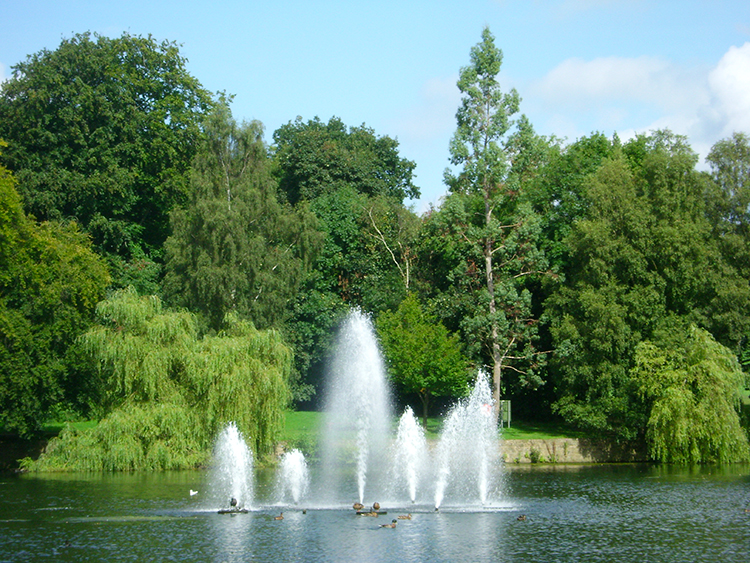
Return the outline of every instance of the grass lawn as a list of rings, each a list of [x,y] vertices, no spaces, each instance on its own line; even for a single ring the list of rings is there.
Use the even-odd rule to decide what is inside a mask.
[[[323,419],[322,413],[310,411],[287,411],[285,415],[286,423],[282,435],[282,440],[292,444],[305,444],[312,445],[317,441],[318,431]],[[581,437],[582,433],[569,429],[553,423],[532,423],[518,420],[513,421],[510,428],[503,428],[501,434],[504,439],[540,439],[573,438]],[[426,437],[429,439],[438,437],[442,423],[442,417],[430,417],[427,422]],[[394,420],[394,431],[398,422]]]
[[[85,421],[64,422],[54,421],[46,423],[42,425],[42,433],[54,435],[58,434],[68,423],[76,430],[83,430],[95,427],[99,422],[95,420],[83,420]]]

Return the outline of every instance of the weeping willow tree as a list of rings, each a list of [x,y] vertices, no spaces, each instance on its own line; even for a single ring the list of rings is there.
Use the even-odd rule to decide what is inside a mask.
[[[636,351],[636,364],[631,374],[641,396],[650,406],[646,437],[650,455],[654,460],[669,463],[726,463],[750,460],[747,434],[740,424],[739,410],[741,393],[747,382],[734,353],[716,341],[707,331],[691,326],[677,345],[660,346],[648,341],[639,344]]]
[[[198,466],[207,462],[214,436],[228,421],[234,421],[251,443],[255,456],[269,454],[281,428],[283,410],[289,399],[288,382],[293,356],[276,331],[257,331],[250,323],[228,317],[225,331],[211,337],[199,338],[194,317],[191,313],[164,310],[156,296],[139,297],[133,289],[117,292],[98,306],[99,325],[82,336],[82,346],[95,364],[101,390],[100,402],[103,418],[95,428],[82,431],[67,429],[51,442],[38,461],[25,460],[24,469],[41,471],[68,470],[109,470],[174,469]]]

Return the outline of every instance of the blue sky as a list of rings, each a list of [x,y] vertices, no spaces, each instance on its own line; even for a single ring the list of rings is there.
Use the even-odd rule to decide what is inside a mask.
[[[113,37],[125,32],[178,42],[191,72],[207,89],[235,94],[232,110],[237,121],[259,119],[265,126],[269,143],[274,129],[300,115],[303,119],[339,117],[349,126],[365,124],[378,134],[399,138],[401,155],[417,162],[416,180],[423,197],[413,205],[420,213],[446,193],[441,176],[448,163],[448,143],[453,132],[460,95],[455,85],[460,68],[469,62],[469,49],[479,41],[483,26],[489,26],[505,56],[499,80],[504,88],[516,87],[522,98],[521,111],[528,115],[538,132],[573,140],[595,131],[624,138],[664,126],[688,137],[694,149],[704,157],[713,143],[738,131],[750,132],[750,1],[696,0],[569,0],[293,1],[168,1],[0,0],[0,79],[10,77],[12,66],[41,49],[56,49],[61,39],[86,30]]]

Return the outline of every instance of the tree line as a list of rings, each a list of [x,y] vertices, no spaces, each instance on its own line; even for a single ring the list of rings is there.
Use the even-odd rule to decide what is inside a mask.
[[[687,139],[662,129],[624,141],[595,132],[572,142],[536,134],[516,90],[503,91],[498,81],[503,55],[486,28],[458,79],[462,96],[445,176],[448,192],[438,206],[419,216],[406,204],[420,193],[414,182],[415,163],[400,155],[398,141],[366,127],[299,117],[278,128],[267,145],[262,124],[233,119],[230,95],[208,93],[190,73],[176,43],[125,34],[117,39],[81,33],[16,65],[0,92],[0,427],[29,436],[51,417],[90,416],[103,421],[85,437],[68,430],[57,444],[59,466],[83,468],[175,467],[199,464],[218,425],[237,418],[259,454],[271,450],[286,405],[313,407],[321,400],[325,367],[337,325],[353,306],[372,314],[399,402],[418,404],[424,417],[437,412],[443,399],[464,395],[479,368],[491,374],[495,399],[512,398],[515,413],[533,419],[555,419],[613,440],[645,444],[652,458],[669,463],[748,460],[748,414],[740,407],[750,361],[750,138],[739,132],[713,146],[703,172]]]

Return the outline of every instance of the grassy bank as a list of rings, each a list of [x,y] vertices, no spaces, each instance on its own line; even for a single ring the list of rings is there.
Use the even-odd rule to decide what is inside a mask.
[[[51,422],[44,425],[41,433],[34,440],[24,440],[9,434],[4,434],[0,429],[0,470],[12,470],[18,467],[17,460],[28,456],[36,458],[49,439],[58,434],[68,422]],[[285,416],[285,425],[280,441],[284,442],[288,448],[297,447],[307,454],[311,454],[317,450],[319,432],[323,419],[322,413],[310,411],[286,411]],[[500,429],[500,435],[507,440],[549,439],[564,438],[577,438],[583,435],[579,432],[573,431],[552,423],[525,422],[520,420],[513,422],[511,427]],[[437,439],[444,420],[440,417],[430,417],[427,422],[426,435],[427,439]],[[96,426],[97,421],[77,421],[69,423],[77,430],[84,430]],[[394,420],[394,431],[398,421]]]
[[[310,411],[288,411],[285,415],[286,422],[281,440],[286,443],[309,451],[316,443],[323,417],[322,413]],[[578,438],[583,435],[578,432],[554,423],[527,422],[519,420],[513,422],[511,427],[499,429],[500,435],[505,439],[514,440],[571,438]],[[427,439],[434,439],[438,437],[443,421],[442,417],[430,417],[427,422],[426,435]]]

